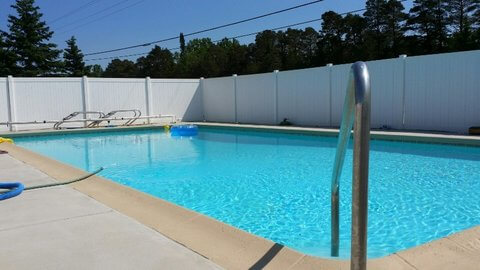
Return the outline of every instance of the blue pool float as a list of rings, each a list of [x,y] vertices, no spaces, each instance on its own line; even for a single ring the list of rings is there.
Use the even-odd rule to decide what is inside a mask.
[[[1,193],[0,194],[0,201],[3,200],[5,200],[16,196],[20,194],[24,189],[24,185],[21,183],[17,182],[14,182],[10,183],[0,183],[0,189],[9,189],[9,191]]]
[[[175,125],[177,126],[173,126],[170,128],[170,132],[171,136],[194,136],[198,134],[198,127],[195,125]]]

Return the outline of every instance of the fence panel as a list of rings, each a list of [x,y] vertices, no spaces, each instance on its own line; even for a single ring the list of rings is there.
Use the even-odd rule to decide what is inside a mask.
[[[8,115],[7,86],[7,79],[5,78],[0,78],[0,122],[7,122],[8,120]],[[0,131],[8,131],[9,129],[8,127],[4,125],[0,125]]]
[[[371,124],[372,128],[388,127],[390,128],[399,129],[403,128],[402,124],[403,110],[403,68],[404,62],[403,58],[399,58],[395,59],[391,59],[375,61],[371,61],[367,63],[370,75],[371,83]]]
[[[316,68],[288,71],[278,73],[278,121],[282,121],[285,117],[293,123],[298,125],[313,126],[330,126],[330,94],[329,71],[328,67]]]
[[[39,121],[46,120],[58,120],[75,111],[83,111],[82,94],[82,89],[81,78],[14,78],[14,88],[13,92],[15,108],[13,113],[14,121],[30,121],[35,120]],[[16,125],[17,130],[35,129],[42,128],[51,128],[53,124]]]
[[[331,110],[331,127],[339,127],[340,125],[342,115],[343,107],[349,75],[351,64],[344,64],[342,65],[335,65],[331,67],[331,88],[332,93],[331,100],[332,105]]]
[[[145,79],[121,79],[117,78],[113,79],[107,78],[89,78],[88,95],[88,110],[95,111],[102,111],[105,113],[115,110],[132,109],[137,109],[141,111],[142,115],[147,115],[146,106],[146,86]],[[133,116],[133,113],[129,112],[117,113],[114,117],[120,117],[124,116],[126,117]],[[144,122],[147,120],[142,120],[140,122]],[[120,120],[119,122],[115,124],[121,124]]]
[[[220,78],[204,79],[202,92],[203,98],[203,106],[204,120],[212,122],[235,122],[235,78],[234,76]]]
[[[406,58],[405,117],[405,128],[417,130],[436,130],[466,133],[469,126],[480,125],[480,114],[478,109],[480,102],[480,77],[477,73],[480,68],[480,51],[467,52],[413,57]]]
[[[237,118],[239,123],[266,124],[275,124],[275,107],[274,103],[275,91],[275,73],[266,73],[264,74],[246,75],[237,77]]]
[[[199,79],[151,79],[152,103],[152,114],[173,115],[185,121],[197,121],[202,120],[202,103],[199,83]],[[152,119],[152,122],[166,121],[164,119],[160,120],[156,120]]]

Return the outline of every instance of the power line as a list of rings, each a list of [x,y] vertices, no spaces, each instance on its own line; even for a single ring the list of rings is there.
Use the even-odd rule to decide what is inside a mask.
[[[323,19],[321,18],[316,18],[318,19],[314,19],[300,22],[283,26],[267,29],[260,31],[235,36],[231,37],[227,37],[217,40],[213,41],[213,43],[217,43],[225,39],[229,39],[227,40],[241,38],[249,36],[256,35],[263,32],[267,30],[274,31],[278,30],[292,27],[306,24],[314,22],[320,21]],[[121,58],[125,58],[135,56],[147,55],[150,52],[145,52],[141,53],[138,53],[125,55],[121,55],[109,57],[95,58],[91,59],[87,59],[84,61],[92,61],[107,60]],[[342,16],[344,15],[356,13],[367,10],[364,8],[360,9],[359,9],[341,13],[338,14]],[[181,48],[179,47],[175,47],[177,48],[168,48],[168,50],[177,50]]]
[[[50,24],[52,24],[60,20],[76,13],[86,7],[92,4],[100,2],[102,0],[93,0],[73,10],[72,10],[61,16],[56,18],[56,19],[49,21]]]
[[[85,20],[86,19],[88,19],[102,13],[108,10],[116,7],[126,2],[130,1],[132,0],[124,0],[119,2],[118,2],[103,9],[85,17],[83,17],[70,23],[69,23],[58,28],[56,29],[58,30],[63,29],[69,26]]]
[[[291,7],[261,15],[233,22],[201,30],[185,34],[185,37],[207,32],[243,23],[274,15],[296,9],[300,8],[314,4],[324,1],[325,0],[316,0]],[[171,37],[163,39],[135,45],[102,51],[90,53],[85,54],[85,56],[95,55],[113,52],[125,50],[140,47],[150,46],[151,45],[177,39],[180,36],[174,36],[176,37]]]
[[[104,19],[110,16],[137,5],[146,0],[141,0],[139,1],[132,3],[134,4],[129,5],[117,10],[107,14],[101,17],[90,21],[72,28],[65,31],[60,32],[59,34],[61,34],[75,30],[82,27],[90,24]]]

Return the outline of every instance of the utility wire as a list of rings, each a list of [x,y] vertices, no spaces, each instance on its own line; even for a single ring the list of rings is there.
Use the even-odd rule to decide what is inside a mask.
[[[314,19],[301,22],[287,25],[274,28],[267,29],[260,31],[235,36],[231,37],[227,37],[217,40],[213,41],[213,43],[217,43],[225,39],[231,40],[232,39],[242,38],[245,37],[259,34],[260,33],[267,30],[274,31],[278,30],[292,27],[306,24],[314,22],[320,21],[323,19],[321,18],[316,18],[318,19]],[[125,55],[121,55],[109,57],[95,58],[91,59],[87,59],[84,61],[92,61],[105,60],[121,58],[126,58],[136,56],[140,56],[149,54],[149,52],[144,52],[142,53],[138,53]],[[344,15],[356,13],[367,10],[364,8],[362,9],[358,9],[338,14],[342,16]],[[167,49],[173,51],[181,49],[180,48],[180,47],[175,47],[177,48],[169,48]]]
[[[96,3],[100,2],[102,0],[93,0],[73,10],[72,10],[61,16],[56,18],[56,19],[49,21],[50,24],[52,24],[62,19],[74,14],[88,6],[93,4]]]
[[[261,15],[233,22],[201,30],[185,34],[184,37],[190,36],[215,30],[236,25],[247,22],[274,15],[292,10],[304,7],[324,1],[325,0],[316,0],[291,7]],[[177,39],[180,36],[175,36],[163,39],[135,45],[107,50],[90,53],[85,54],[85,56],[88,56],[120,51],[140,47],[144,47],[149,46],[155,44]]]
[[[101,17],[90,21],[83,24],[77,26],[73,28],[61,32],[58,34],[61,34],[75,30],[82,27],[90,24],[104,19],[110,16],[137,5],[146,0],[141,0],[139,1],[132,3],[134,4],[129,5],[117,10],[107,14]]]
[[[103,9],[85,17],[83,17],[72,22],[62,26],[56,29],[57,31],[65,28],[71,25],[77,24],[77,23],[85,20],[95,16],[113,8],[117,7],[117,6],[121,5],[126,2],[130,1],[132,0],[125,0],[118,2]]]

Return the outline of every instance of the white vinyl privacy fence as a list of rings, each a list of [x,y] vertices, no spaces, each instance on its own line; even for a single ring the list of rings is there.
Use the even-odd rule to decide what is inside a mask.
[[[60,119],[74,111],[109,111],[123,109],[139,109],[143,115],[173,115],[185,121],[201,121],[276,125],[285,118],[299,126],[339,127],[350,65],[346,64],[290,71],[275,71],[271,73],[203,79],[165,79],[71,78],[0,78],[0,122],[39,121]],[[470,126],[480,126],[480,51],[463,52],[412,57],[402,56],[398,58],[367,62],[372,84],[372,128],[386,127],[403,130],[430,130],[466,133]],[[13,125],[14,130],[51,127],[51,124],[39,125]],[[0,126],[0,130],[7,130],[7,126]]]
[[[59,120],[71,113],[77,111],[101,111],[105,113],[115,110],[139,109],[143,115],[175,115],[176,118],[191,121],[201,120],[202,110],[199,86],[200,79],[153,79],[147,78],[143,79],[79,78],[0,78],[0,122],[20,122],[54,120]],[[3,124],[0,129],[6,130],[10,128],[14,130],[44,128],[52,127],[52,124],[24,124],[7,127]],[[125,113],[117,116],[132,116]],[[159,119],[152,119],[153,123]]]
[[[372,127],[411,130],[442,131],[466,133],[471,126],[480,125],[480,51],[463,52],[412,57],[400,56],[400,58],[366,62],[371,76],[372,119]],[[204,120],[216,122],[231,122],[274,125],[286,118],[295,125],[329,127],[339,127],[347,83],[351,64],[343,64],[307,69],[241,76],[206,79],[202,80]]]

